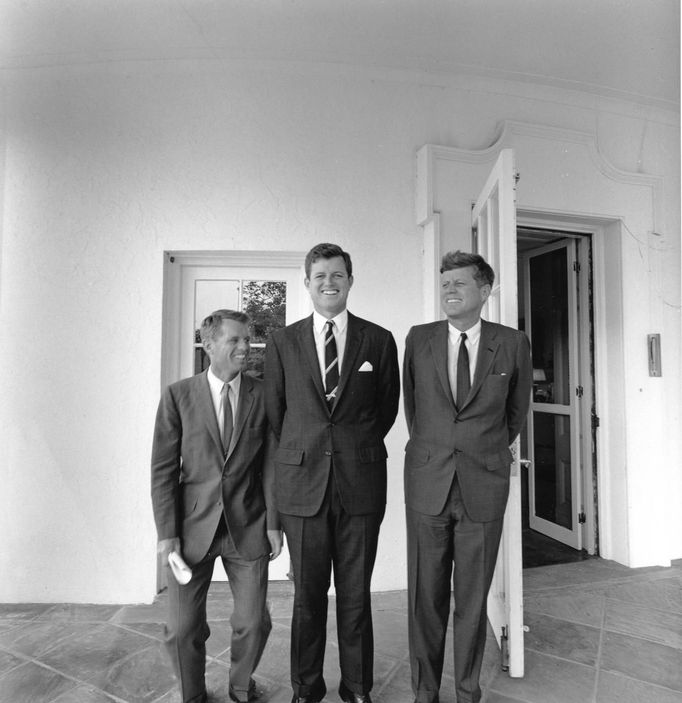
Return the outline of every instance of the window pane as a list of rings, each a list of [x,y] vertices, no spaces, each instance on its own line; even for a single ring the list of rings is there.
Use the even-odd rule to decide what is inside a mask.
[[[202,322],[209,314],[218,309],[239,309],[239,280],[195,280],[195,301],[194,328],[198,332]]]
[[[530,274],[532,303],[531,308],[532,354],[534,370],[533,400],[537,402],[570,405],[570,394],[568,328],[568,299],[567,256],[566,249],[562,248],[532,258],[530,264]]]
[[[235,279],[197,279],[194,284],[194,374],[200,373],[208,368],[210,361],[201,344],[200,327],[203,320],[212,312],[219,309],[239,309],[239,299],[240,281]]]
[[[574,508],[572,502],[570,427],[570,417],[545,413],[535,412],[533,416],[535,488],[535,514],[539,517],[571,530],[572,529]]]
[[[249,374],[259,377],[263,376],[265,348],[260,346],[254,348],[253,344],[265,344],[272,331],[284,327],[286,323],[286,281],[262,281],[252,280],[243,282],[242,295],[242,308],[250,317],[252,321],[251,339],[252,345],[249,363]]]

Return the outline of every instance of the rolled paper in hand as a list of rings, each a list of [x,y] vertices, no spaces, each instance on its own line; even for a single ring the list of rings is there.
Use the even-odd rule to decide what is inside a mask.
[[[186,584],[192,579],[192,571],[177,552],[173,551],[168,555],[168,562],[176,580],[181,586]]]

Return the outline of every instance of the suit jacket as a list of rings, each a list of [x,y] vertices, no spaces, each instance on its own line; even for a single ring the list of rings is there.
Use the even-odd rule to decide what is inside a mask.
[[[225,459],[206,372],[181,380],[167,387],[161,397],[156,418],[151,463],[151,489],[154,514],[159,540],[180,536],[183,556],[189,564],[198,563],[207,552],[223,514],[236,548],[242,558],[252,560],[269,553],[270,549],[265,529],[278,529],[279,523],[274,498],[273,464],[274,440],[265,412],[262,382],[242,374],[241,384],[230,452]]]
[[[529,405],[532,375],[529,345],[526,335],[518,330],[483,320],[475,372],[470,393],[462,408],[457,410],[451,392],[447,373],[448,322],[445,320],[413,327],[407,335],[403,372],[404,405],[410,439],[406,447],[404,474],[406,505],[413,510],[430,515],[438,515],[444,508],[456,470],[465,508],[471,520],[483,522],[501,518],[506,506],[512,457],[509,447],[524,425]]]
[[[273,333],[267,348],[265,366],[266,407],[269,419],[279,443],[275,458],[276,492],[279,512],[303,517],[315,515],[322,505],[328,483],[333,460],[334,477],[344,509],[350,514],[364,514],[384,511],[386,501],[386,452],[384,438],[395,421],[399,404],[400,384],[396,345],[390,332],[349,313],[346,344],[335,403],[330,412],[326,403],[314,337],[312,316]]]

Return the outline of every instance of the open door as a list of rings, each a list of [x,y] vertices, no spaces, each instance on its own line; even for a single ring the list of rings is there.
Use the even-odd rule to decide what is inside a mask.
[[[518,326],[516,224],[515,190],[516,178],[513,149],[503,149],[500,154],[473,209],[472,224],[475,249],[492,267],[496,274],[496,281],[483,313],[483,318],[515,328]],[[519,462],[519,439],[512,446],[514,462],[511,468],[510,489],[496,570],[488,598],[488,617],[502,653],[502,664],[512,677],[522,677],[524,673],[524,640],[523,617],[521,500],[521,484]]]
[[[581,400],[584,388],[580,384],[578,304],[575,279],[577,268],[576,239],[568,237],[528,251],[522,255],[526,320],[526,331],[531,338],[533,362],[533,393],[528,425],[529,493],[529,520],[530,528],[577,550],[582,549],[582,495]]]

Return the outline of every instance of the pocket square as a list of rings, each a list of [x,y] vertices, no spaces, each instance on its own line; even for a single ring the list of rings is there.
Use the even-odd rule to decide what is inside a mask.
[[[373,371],[373,367],[371,363],[369,361],[365,361],[360,367],[358,370],[360,372],[369,372]]]

